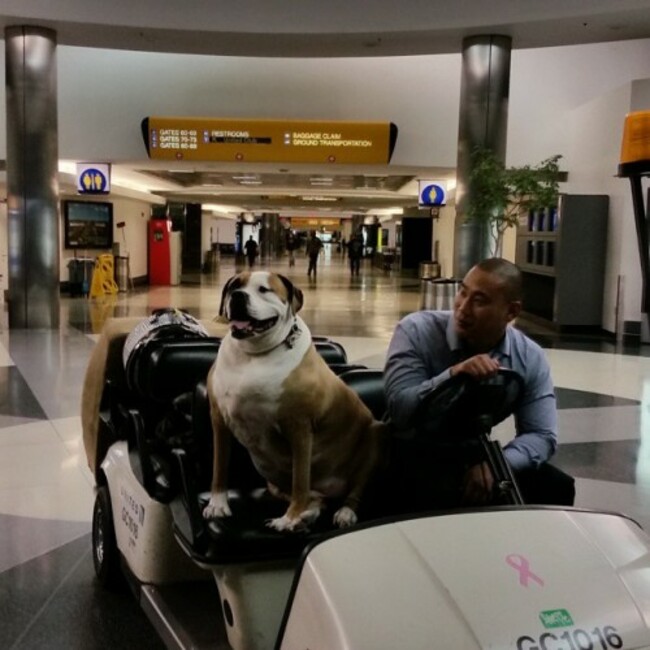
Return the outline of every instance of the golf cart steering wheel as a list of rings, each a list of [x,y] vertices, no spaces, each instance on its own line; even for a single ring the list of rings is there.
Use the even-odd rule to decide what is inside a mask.
[[[417,415],[417,420],[420,425],[435,432],[449,432],[452,428],[466,430],[468,437],[486,432],[493,426],[513,413],[524,390],[523,379],[519,373],[507,368],[501,368],[491,377],[478,380],[465,373],[456,374],[440,384],[424,398]]]

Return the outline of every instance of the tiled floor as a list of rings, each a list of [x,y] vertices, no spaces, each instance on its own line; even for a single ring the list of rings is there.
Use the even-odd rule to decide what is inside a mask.
[[[104,593],[94,583],[89,532],[94,497],[92,476],[85,466],[79,417],[81,385],[87,360],[102,324],[108,316],[146,316],[155,308],[169,305],[184,308],[199,318],[212,318],[217,312],[221,287],[234,270],[232,262],[224,259],[216,276],[196,276],[179,287],[156,287],[104,299],[62,298],[60,331],[1,330],[0,335],[0,647],[21,650],[44,649],[159,648],[163,645],[129,593],[117,595]],[[546,347],[557,390],[560,413],[561,444],[555,463],[577,476],[577,505],[627,512],[650,531],[650,361],[647,348],[618,349],[614,342],[594,337],[554,336],[530,326],[528,330]],[[419,281],[371,268],[366,261],[360,277],[351,279],[343,260],[327,251],[316,281],[307,280],[305,258],[290,270],[285,261],[269,264],[289,277],[306,292],[302,315],[314,334],[329,335],[344,344],[350,360],[381,368],[389,337],[398,318],[420,307]],[[506,440],[511,426],[506,422],[494,432],[500,440]]]

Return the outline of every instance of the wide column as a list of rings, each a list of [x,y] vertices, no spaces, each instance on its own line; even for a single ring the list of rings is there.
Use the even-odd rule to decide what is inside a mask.
[[[59,328],[59,272],[58,173],[56,58],[56,32],[38,27],[18,26],[5,28],[7,152],[8,256],[9,276],[9,328]]]
[[[461,278],[475,263],[489,255],[489,234],[485,223],[466,222],[466,206],[471,188],[468,183],[471,172],[471,155],[476,147],[490,148],[501,161],[505,163],[510,66],[511,38],[506,36],[486,35],[469,37],[463,40],[457,168],[456,213],[454,247],[454,275]]]

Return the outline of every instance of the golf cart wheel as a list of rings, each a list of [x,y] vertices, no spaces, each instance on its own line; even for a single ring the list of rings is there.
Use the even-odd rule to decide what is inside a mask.
[[[92,539],[93,561],[98,582],[103,587],[109,590],[118,590],[124,585],[124,579],[120,566],[120,561],[115,534],[111,505],[110,493],[107,486],[100,486],[97,491],[93,512],[92,529]]]

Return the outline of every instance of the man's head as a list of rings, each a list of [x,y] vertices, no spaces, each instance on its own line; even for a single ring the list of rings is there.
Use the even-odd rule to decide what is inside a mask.
[[[478,263],[465,276],[455,300],[454,311],[455,330],[460,340],[474,352],[486,352],[495,346],[503,336],[507,325],[520,314],[522,306],[522,276],[517,266],[501,258],[489,258]]]

